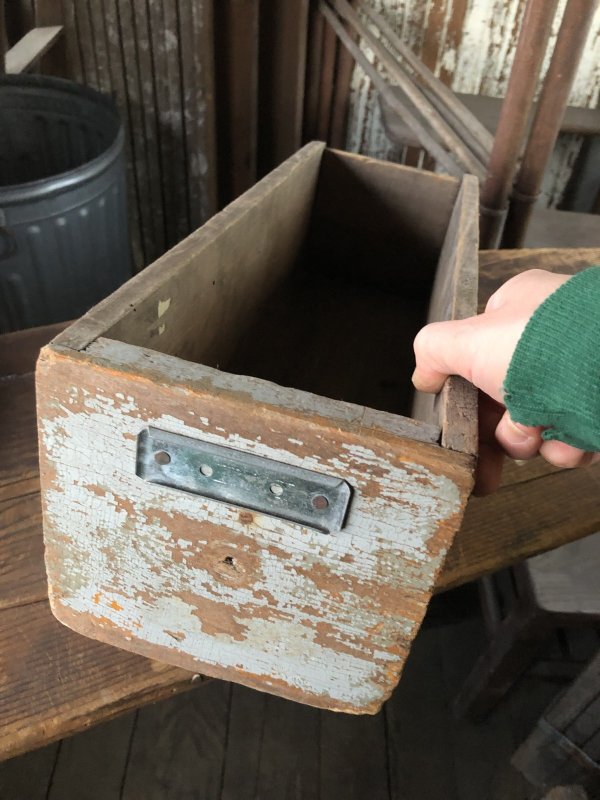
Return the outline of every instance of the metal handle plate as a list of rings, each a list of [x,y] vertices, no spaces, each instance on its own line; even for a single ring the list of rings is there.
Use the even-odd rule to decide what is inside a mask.
[[[351,497],[351,487],[344,480],[249,453],[148,427],[138,435],[138,441],[136,474],[144,480],[195,494],[228,504],[237,506],[302,524],[329,534],[340,530],[343,526]]]

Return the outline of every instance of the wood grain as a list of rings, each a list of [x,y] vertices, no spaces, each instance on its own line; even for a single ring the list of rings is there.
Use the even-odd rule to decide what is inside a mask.
[[[286,0],[285,3],[261,4],[260,31],[261,39],[258,118],[260,135],[258,141],[258,174],[263,176],[294,153],[301,146],[304,99],[309,0]]]
[[[258,404],[250,391],[251,379],[242,379],[121,344],[105,342],[79,352],[47,348],[37,373],[43,459],[46,560],[54,613],[68,625],[99,639],[218,677],[224,677],[312,704],[363,713],[375,712],[396,683],[406,652],[421,620],[437,570],[460,516],[470,485],[469,458],[435,446],[331,420],[313,410],[316,398],[302,408],[276,394]],[[145,426],[164,428],[166,420],[169,430],[222,443],[235,441],[236,449],[343,476],[355,487],[346,527],[331,538],[286,522],[140,482],[133,470],[137,433]],[[79,457],[79,425],[96,454],[92,471]],[[65,503],[64,495],[76,479],[78,500]],[[133,524],[136,538],[123,533]],[[232,552],[233,569],[223,566]],[[73,528],[73,509],[81,509]],[[129,349],[131,366],[122,365]],[[138,584],[140,591],[132,596],[130,586]],[[91,410],[96,434],[89,426]],[[104,561],[109,549],[115,557]]]
[[[3,677],[3,690],[0,696],[0,715],[3,721],[0,731],[0,758],[9,758],[83,729],[101,719],[109,719],[129,709],[191,687],[193,674],[104,645],[74,633],[53,618],[47,600],[0,611],[0,667]]]
[[[196,691],[163,703],[154,704],[141,709],[138,714],[129,757],[119,797],[125,800],[190,800],[193,796],[207,800],[221,800],[222,769],[227,743],[228,706],[231,689],[227,683],[214,681]]]
[[[477,217],[479,205],[478,184],[473,176],[468,175],[463,178],[459,194],[451,216],[439,259],[429,307],[428,322],[452,319],[462,319],[472,316],[476,313],[478,291],[478,228]],[[438,397],[417,393],[413,410],[415,417],[440,426],[442,430],[442,445],[451,449],[476,454],[478,447],[477,424],[477,394],[474,388],[456,376],[451,376]]]
[[[219,167],[218,172],[219,194],[219,206],[223,207],[248,189],[255,183],[257,175],[258,101],[259,47],[259,0],[227,0],[215,4],[215,44],[217,56],[215,63],[215,76],[219,102],[217,119]]]
[[[546,550],[594,533],[600,530],[600,511],[597,500],[600,483],[600,464],[577,470],[566,470],[504,487],[488,497],[470,499],[462,526],[450,550],[437,584],[438,591],[460,584]]]
[[[83,800],[115,800],[121,796],[121,790],[129,753],[129,746],[133,736],[136,719],[136,714],[125,714],[117,718],[83,731],[77,735],[61,740],[48,792],[43,800],[64,800],[69,797],[77,797]]]

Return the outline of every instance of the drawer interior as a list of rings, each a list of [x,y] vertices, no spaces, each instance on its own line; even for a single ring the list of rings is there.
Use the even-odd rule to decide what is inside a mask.
[[[210,223],[189,239],[149,269],[156,273],[152,291],[140,294],[105,336],[146,347],[237,374],[249,375],[298,389],[399,414],[410,415],[412,399],[413,338],[426,319],[438,261],[459,187],[458,180],[315,147],[278,183],[272,175],[252,190],[257,201],[249,203],[250,193],[221,214],[220,218],[242,208],[227,226]]]

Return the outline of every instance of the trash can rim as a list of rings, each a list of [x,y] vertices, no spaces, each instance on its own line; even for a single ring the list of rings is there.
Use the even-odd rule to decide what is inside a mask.
[[[102,105],[115,116],[116,128],[116,135],[110,146],[96,157],[74,168],[41,179],[14,184],[0,186],[0,204],[5,203],[15,204],[45,199],[70,187],[90,179],[100,174],[111,165],[123,148],[124,132],[115,103],[111,97],[92,88],[66,79],[37,75],[2,75],[0,79],[0,91],[5,87],[16,87],[47,88],[56,90],[86,98]]]

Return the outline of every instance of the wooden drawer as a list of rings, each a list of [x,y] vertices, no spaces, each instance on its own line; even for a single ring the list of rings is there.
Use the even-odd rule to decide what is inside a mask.
[[[357,713],[375,713],[395,686],[470,492],[476,445],[476,396],[469,385],[452,378],[437,399],[411,397],[412,338],[428,317],[438,319],[474,314],[476,306],[477,234],[477,181],[470,176],[458,180],[330,150],[316,142],[306,146],[238,200],[65,331],[43,350],[36,370],[46,557],[51,606],[58,620],[85,635],[198,672],[227,679],[313,705]]]

